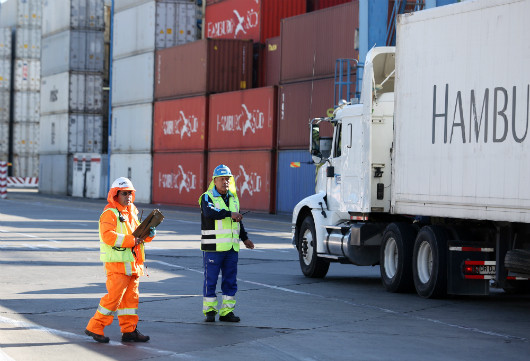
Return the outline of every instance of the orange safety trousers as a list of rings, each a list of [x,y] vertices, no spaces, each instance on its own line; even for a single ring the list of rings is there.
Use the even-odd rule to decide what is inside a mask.
[[[107,272],[107,279],[106,286],[108,293],[101,298],[98,309],[90,320],[87,326],[87,330],[100,335],[104,335],[104,327],[109,325],[113,322],[114,316],[117,312],[120,328],[122,333],[133,332],[136,328],[138,321],[139,287],[139,276],[135,275],[129,276],[122,273],[111,272]]]

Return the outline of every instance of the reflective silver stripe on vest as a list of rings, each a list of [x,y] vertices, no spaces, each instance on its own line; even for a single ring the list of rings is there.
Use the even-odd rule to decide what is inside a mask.
[[[117,237],[117,238],[114,246],[117,247],[122,247],[125,236],[124,234],[119,234],[118,232]]]
[[[220,229],[216,230],[202,230],[201,233],[203,235],[214,235],[231,233],[239,235],[239,230],[233,229],[231,230]]]
[[[216,220],[217,226],[216,224],[216,228],[220,229],[221,231],[223,228],[223,223],[222,221],[224,220],[220,219],[222,220]],[[220,208],[219,206],[218,208]]]
[[[119,309],[117,310],[117,314],[118,318],[120,316],[133,315],[137,315],[138,313],[138,309],[130,308],[126,308],[124,309]]]
[[[124,262],[125,270],[125,274],[129,276],[133,275],[132,274],[132,267],[131,262]]]
[[[106,316],[112,316],[114,315],[116,311],[112,311],[103,307],[100,305],[98,305],[97,312],[98,312]]]
[[[234,243],[239,243],[239,238],[220,238],[218,239],[202,239],[201,242],[203,244],[214,244],[231,242]]]

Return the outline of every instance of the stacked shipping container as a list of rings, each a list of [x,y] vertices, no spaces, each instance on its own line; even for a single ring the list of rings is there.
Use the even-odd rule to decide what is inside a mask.
[[[44,2],[43,13],[41,104],[41,119],[40,132],[42,141],[40,145],[41,161],[41,175],[39,190],[45,193],[73,195],[73,176],[84,176],[74,171],[74,157],[77,152],[87,152],[101,154],[106,152],[107,124],[105,97],[103,92],[104,56],[104,0],[58,0]]]
[[[40,71],[41,63],[40,59],[41,45],[42,8],[40,0],[18,0],[16,8],[17,13],[15,35],[14,82],[12,95],[14,108],[12,127],[12,158],[13,162],[12,175],[18,177],[39,177],[39,135]]]
[[[280,41],[281,47],[280,79],[278,107],[278,140],[277,213],[290,213],[299,200],[314,192],[315,178],[307,174],[314,173],[314,167],[307,152],[309,145],[309,122],[312,118],[326,116],[334,107],[334,76],[336,59],[341,58],[357,59],[356,42],[358,29],[359,13],[358,1],[351,2],[302,15],[282,20]],[[331,127],[323,130],[323,136],[331,136]],[[320,7],[326,7],[325,1],[315,3]],[[297,184],[297,188],[292,186],[293,182]]]
[[[245,89],[251,85],[252,49],[252,42],[245,40],[213,39],[204,39],[195,42],[162,50],[156,52],[155,106],[153,184],[153,202],[196,206],[199,196],[203,191],[208,178],[205,173],[207,162],[208,130],[209,94]]]
[[[0,161],[8,162],[9,158],[10,123],[10,110],[11,88],[11,73],[12,51],[12,30],[8,27],[0,28]]]
[[[153,106],[155,83],[155,50],[188,43],[198,39],[199,35],[197,24],[198,9],[196,3],[184,0],[178,1],[149,1],[141,0],[134,1],[116,0],[114,6],[113,59],[112,74],[112,119],[110,153],[110,178],[114,179],[123,176],[130,177],[137,191],[136,201],[149,203],[151,199],[152,179],[152,146]]]

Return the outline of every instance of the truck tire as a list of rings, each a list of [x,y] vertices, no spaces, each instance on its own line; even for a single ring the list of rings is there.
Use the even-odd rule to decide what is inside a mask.
[[[507,252],[505,256],[504,262],[505,268],[513,272],[523,274],[530,275],[530,250],[518,249],[514,249]]]
[[[408,292],[413,290],[412,265],[412,255],[414,242],[417,232],[412,225],[404,223],[390,223],[385,230],[380,250],[380,270],[382,282],[386,290],[390,292]]]
[[[445,231],[442,227],[436,226],[424,226],[418,233],[415,242],[413,252],[412,266],[414,283],[418,295],[425,298],[440,298],[445,296],[447,291],[447,236]]]
[[[307,216],[302,223],[300,227],[300,231],[298,233],[298,245],[299,259],[302,272],[306,277],[315,278],[323,278],[327,274],[329,267],[329,261],[317,256],[316,238],[316,234],[314,222],[312,216]]]

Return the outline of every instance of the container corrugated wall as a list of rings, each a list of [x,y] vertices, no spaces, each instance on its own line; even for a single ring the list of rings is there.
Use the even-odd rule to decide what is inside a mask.
[[[205,151],[207,144],[208,114],[208,96],[199,96],[174,100],[155,102],[154,109],[153,140],[153,151],[158,152],[197,151]]]
[[[283,213],[292,214],[294,207],[299,201],[315,192],[315,165],[310,154],[306,148],[302,150],[288,150],[278,151],[277,176],[277,186],[276,209],[276,213]]]
[[[241,208],[242,212],[249,210],[264,212],[274,212],[275,205],[276,167],[276,151],[221,151],[221,152],[208,152],[208,179],[205,181],[209,184],[211,176],[215,167],[220,164],[225,164],[230,168],[235,180]]]
[[[157,50],[155,62],[156,67],[155,76],[155,99],[159,100],[212,93],[248,89],[252,84],[252,42],[244,40],[206,39],[158,51]]]
[[[264,69],[265,85],[268,86],[279,85],[280,81],[281,52],[281,38],[280,36],[267,39],[265,47],[265,62]]]
[[[210,96],[209,127],[208,149],[213,150],[276,149],[276,105],[277,93],[275,87],[265,87],[241,91],[216,94]]]
[[[282,85],[279,88],[278,113],[278,149],[308,149],[309,145],[309,122],[312,118],[321,117],[325,117],[334,106],[333,101],[334,78],[328,78],[312,81],[308,81]],[[321,124],[322,136],[332,136],[332,127],[328,122]]]
[[[258,0],[254,1],[242,0],[226,0],[221,2],[212,4],[207,4],[205,18],[205,37],[210,38],[239,39],[249,39],[256,43],[265,43],[266,39],[280,35],[280,20],[291,16],[306,13],[306,0],[292,0],[288,1],[280,0]]]
[[[204,192],[206,179],[205,173],[206,167],[206,158],[204,152],[185,152],[183,153],[155,153],[153,156],[153,203],[180,205],[192,207],[198,207],[198,200],[201,194]]]
[[[341,58],[358,59],[358,52],[355,48],[356,36],[359,26],[359,5],[357,0],[349,3],[282,20],[281,41],[282,45],[281,70],[281,83],[285,83],[316,78],[334,77],[336,59]]]

